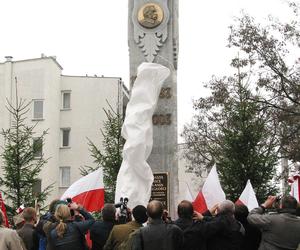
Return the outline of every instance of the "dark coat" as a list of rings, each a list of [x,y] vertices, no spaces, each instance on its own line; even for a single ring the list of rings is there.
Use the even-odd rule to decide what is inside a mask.
[[[206,250],[206,240],[204,236],[203,235],[203,227],[204,221],[196,221],[189,227],[184,231],[184,245],[183,249],[186,250]]]
[[[32,224],[26,223],[25,223],[21,229],[17,230],[17,232],[23,241],[25,245],[27,250],[38,250],[39,248],[39,240],[37,232],[35,228]]]
[[[48,221],[44,222],[43,226],[43,230],[46,236],[46,250],[53,250],[55,249],[53,245],[52,245],[50,232],[56,227],[58,223],[53,221]]]
[[[207,217],[203,220],[195,223],[189,228],[185,230],[184,235],[185,238],[184,249],[187,250],[242,250],[242,242],[244,235],[245,231],[242,225],[236,220],[231,216],[219,214],[215,217]]]
[[[245,230],[245,235],[243,239],[242,245],[242,249],[245,250],[257,250],[259,247],[261,240],[261,232],[257,227],[252,225],[247,221],[247,217],[245,218],[237,218],[240,223],[242,223],[243,226]]]
[[[82,250],[86,249],[85,240],[85,235],[89,229],[90,229],[94,222],[94,218],[87,212],[83,210],[80,210],[80,212],[86,220],[82,221],[72,221],[65,223],[67,224],[67,228],[65,233],[62,238],[59,238],[57,234],[56,228],[52,229],[50,233],[50,238],[51,244],[55,250]]]
[[[183,231],[189,227],[193,224],[193,220],[192,219],[184,218],[179,218],[173,223],[176,225]]]
[[[92,250],[102,250],[106,242],[113,227],[115,223],[114,222],[104,221],[96,221],[93,225],[90,230],[90,238],[92,241]]]
[[[233,217],[225,215],[218,215],[209,222],[205,223],[205,227],[204,228],[206,233],[207,243],[207,250],[243,250],[242,247],[243,238],[245,233],[245,229],[243,228],[242,224],[237,221]]]
[[[51,212],[47,212],[46,214],[41,216],[39,221],[37,225],[36,226],[36,230],[40,239],[40,243],[39,250],[50,250],[52,249],[50,245],[48,243],[50,235],[51,234],[46,235],[45,230],[51,232],[49,231],[57,225],[52,224],[56,222],[56,220],[54,216]],[[49,226],[52,225],[52,227]]]
[[[138,229],[136,232],[131,249],[136,250],[183,250],[183,233],[181,229],[177,226],[173,224],[166,224],[160,219],[156,220],[153,220],[145,227]]]

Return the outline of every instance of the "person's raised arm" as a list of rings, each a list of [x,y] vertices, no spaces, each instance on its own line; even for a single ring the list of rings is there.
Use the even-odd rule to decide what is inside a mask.
[[[73,202],[73,203],[70,204],[70,209],[73,209],[79,211],[79,213],[83,216],[85,220],[83,221],[77,222],[79,221],[74,222],[77,226],[81,233],[84,234],[88,231],[95,221],[95,220],[91,214],[86,211],[83,207]]]
[[[264,214],[265,210],[266,209],[271,208],[276,199],[276,196],[269,196],[267,200],[257,208],[255,208],[252,210],[250,212],[247,218],[248,222],[251,224],[256,226],[260,228],[265,228],[269,226],[271,222],[268,214]]]

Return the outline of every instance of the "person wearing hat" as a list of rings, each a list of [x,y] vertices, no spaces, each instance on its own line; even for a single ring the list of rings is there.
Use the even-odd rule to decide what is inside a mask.
[[[143,226],[141,225],[144,223],[148,220],[147,211],[145,207],[141,205],[137,205],[132,211],[132,213],[134,220],[131,221],[125,224],[118,225],[114,226],[105,245],[103,249],[105,250],[109,250],[118,249],[122,243],[126,241],[131,233],[137,229],[138,229]]]

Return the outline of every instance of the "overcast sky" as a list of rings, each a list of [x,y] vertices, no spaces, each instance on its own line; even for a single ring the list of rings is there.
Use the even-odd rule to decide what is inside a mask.
[[[127,0],[25,0],[0,0],[0,34],[0,62],[4,62],[4,56],[11,55],[17,60],[40,57],[41,53],[50,56],[55,55],[64,69],[62,74],[75,75],[100,75],[121,77],[128,86],[128,74],[129,65],[127,41]],[[212,75],[225,75],[229,68],[230,59],[234,56],[233,51],[226,47],[229,33],[228,26],[234,23],[233,19],[240,15],[242,8],[246,12],[256,17],[260,22],[264,22],[269,13],[285,19],[288,15],[288,9],[283,0],[209,0],[205,1],[197,0],[179,0],[179,23],[180,31],[178,81],[178,103],[179,133],[181,132],[183,124],[190,121],[192,113],[192,100],[204,94],[202,86],[204,82],[208,81]]]

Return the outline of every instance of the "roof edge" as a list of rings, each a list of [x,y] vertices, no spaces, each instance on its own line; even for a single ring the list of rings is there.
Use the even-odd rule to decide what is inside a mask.
[[[63,70],[63,68],[57,61],[55,56],[46,56],[42,57],[36,58],[27,59],[12,61],[10,62],[15,63],[24,62],[31,61],[35,61],[39,60],[50,59],[62,70]],[[4,64],[7,62],[2,62],[4,63],[0,63],[0,64]]]

